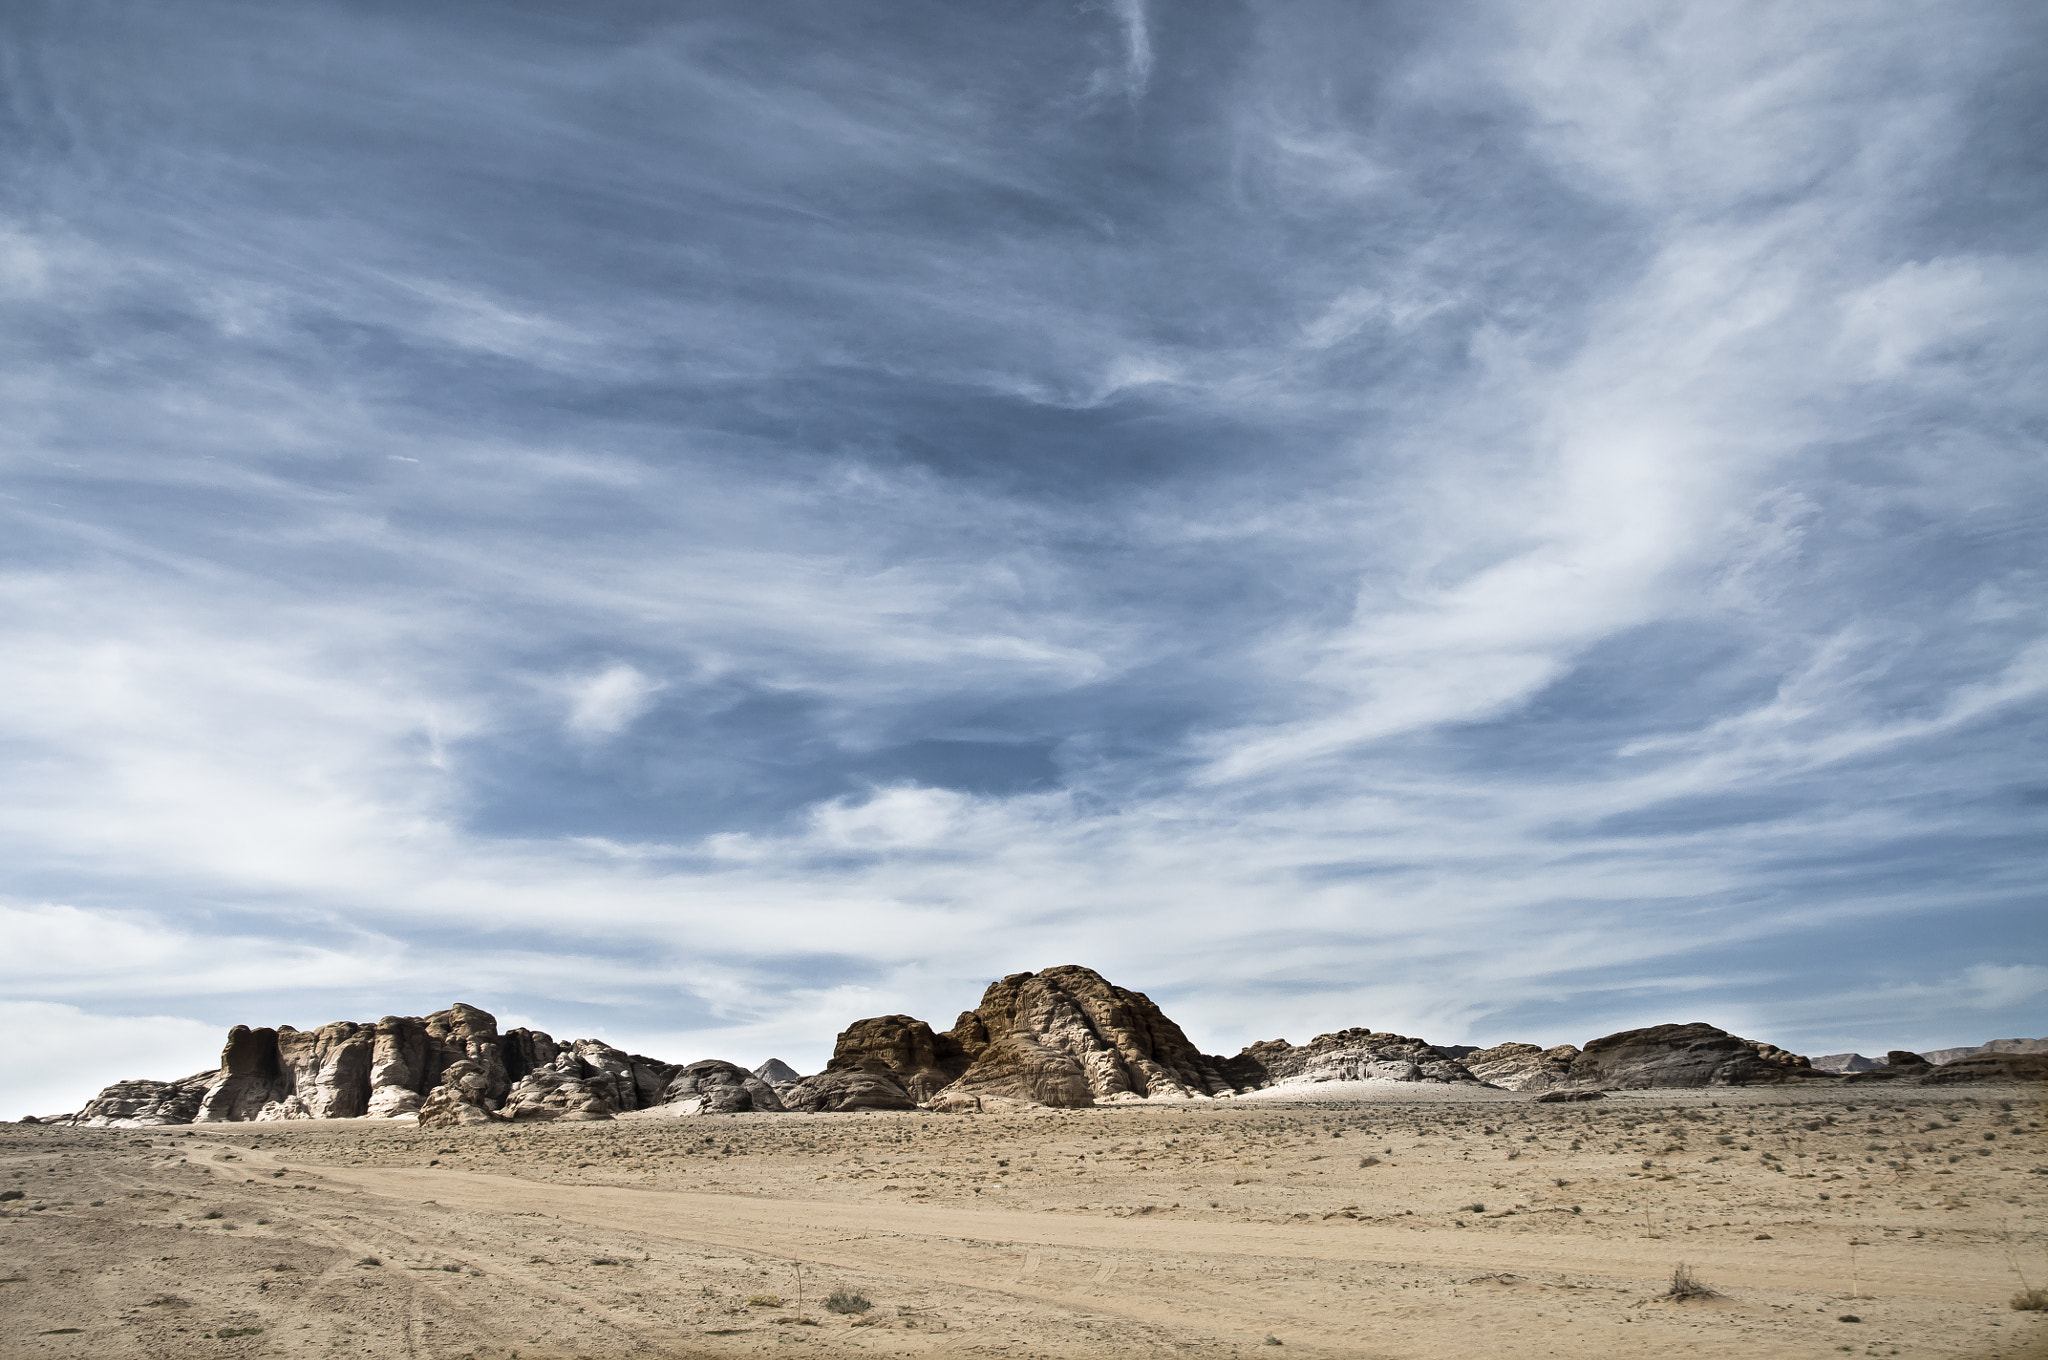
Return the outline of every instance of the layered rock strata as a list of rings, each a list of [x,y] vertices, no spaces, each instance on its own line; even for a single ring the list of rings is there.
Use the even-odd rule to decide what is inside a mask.
[[[949,1034],[971,1061],[963,1073],[930,1102],[933,1108],[984,1108],[990,1100],[1070,1107],[1121,1100],[1226,1096],[1246,1087],[1227,1070],[1223,1059],[1201,1053],[1146,995],[1115,986],[1090,969],[1069,965],[1032,973],[1012,974],[989,986],[977,1009],[962,1014]]]
[[[193,1122],[205,1094],[219,1073],[210,1069],[176,1081],[135,1080],[118,1082],[104,1089],[74,1116],[76,1125],[95,1127],[146,1127]]]
[[[1731,1085],[1771,1084],[1804,1079],[1826,1079],[1830,1074],[1815,1072],[1806,1058],[1763,1042],[1740,1038],[1706,1023],[1661,1025],[1618,1033],[1590,1041],[1571,1063],[1567,1079],[1571,1085],[1609,1089],[1683,1088]]]
[[[1304,1045],[1293,1045],[1284,1040],[1261,1041],[1248,1046],[1232,1062],[1236,1078],[1259,1074],[1265,1078],[1256,1085],[1314,1084],[1335,1081],[1370,1081],[1481,1084],[1467,1066],[1420,1039],[1362,1028],[1354,1028],[1320,1035]]]
[[[1545,1049],[1533,1044],[1510,1042],[1470,1052],[1462,1061],[1472,1076],[1487,1084],[1515,1091],[1545,1091],[1560,1086],[1569,1080],[1571,1065],[1581,1051],[1575,1046],[1567,1044]]]

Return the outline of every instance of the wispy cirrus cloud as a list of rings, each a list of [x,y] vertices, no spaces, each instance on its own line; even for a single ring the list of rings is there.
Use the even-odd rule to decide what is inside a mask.
[[[557,1029],[810,1066],[853,1015],[905,1010],[945,1019],[996,973],[1078,959],[1151,991],[1213,1047],[1364,1022],[1450,1040],[1569,1040],[1651,1019],[1704,1018],[1817,1051],[1974,1042],[2028,1024],[2045,792],[2029,742],[2043,703],[2040,184],[2026,142],[2032,14],[1522,5],[1399,15],[1339,5],[940,12],[892,26],[834,7],[772,25],[740,6],[675,15],[371,13],[210,0],[168,19],[125,5],[18,14],[0,257],[6,329],[0,740],[0,899],[43,957],[7,994],[131,1034],[144,1016],[308,1022],[468,999]]]

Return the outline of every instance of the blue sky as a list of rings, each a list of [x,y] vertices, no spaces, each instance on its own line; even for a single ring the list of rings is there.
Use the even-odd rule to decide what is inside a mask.
[[[1694,1018],[1816,1054],[2046,1033],[2048,526],[2043,18],[2038,6],[1221,3],[280,4],[51,0],[0,16],[0,449],[0,848],[8,1102],[48,1113],[111,1079],[207,1066],[224,1026],[417,1013],[454,1001],[670,1057],[820,1064],[846,1021],[901,1009],[945,1024],[1000,973],[1078,961],[1154,996],[1208,1049],[1359,1024],[1451,1042],[1558,1041]]]

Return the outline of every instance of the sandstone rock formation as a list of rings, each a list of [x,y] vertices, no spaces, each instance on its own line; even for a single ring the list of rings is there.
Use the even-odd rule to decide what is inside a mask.
[[[1264,1074],[1260,1086],[1322,1083],[1332,1081],[1367,1081],[1475,1083],[1475,1076],[1462,1064],[1420,1039],[1359,1027],[1317,1036],[1306,1045],[1295,1046],[1284,1040],[1261,1041],[1245,1048],[1233,1062],[1240,1077],[1248,1070]]]
[[[826,1072],[865,1072],[888,1077],[916,1101],[925,1101],[960,1078],[968,1069],[972,1060],[960,1041],[952,1033],[935,1033],[926,1022],[903,1014],[858,1020],[838,1035]]]
[[[779,1086],[800,1080],[802,1075],[778,1058],[771,1058],[755,1069],[753,1075],[773,1086]]]
[[[973,1062],[944,1093],[952,1098],[981,1097],[1072,1107],[1122,1099],[1210,1097],[1233,1094],[1243,1087],[1225,1070],[1224,1059],[1201,1054],[1147,996],[1111,984],[1090,969],[1069,965],[1038,972],[1012,974],[989,986],[977,1009],[962,1014],[949,1034]]]
[[[73,1117],[76,1125],[92,1127],[148,1127],[193,1122],[206,1091],[219,1073],[211,1069],[176,1081],[134,1080],[118,1082],[104,1089]]]
[[[426,1129],[491,1122],[495,1116],[487,1103],[491,1075],[481,1063],[465,1058],[453,1062],[441,1073],[442,1081],[424,1099],[419,1109],[418,1122],[420,1128]]]
[[[609,1078],[587,1079],[577,1073],[572,1056],[567,1064],[556,1063],[528,1073],[511,1089],[499,1113],[506,1119],[520,1122],[559,1120],[581,1122],[609,1120],[618,1112],[616,1085]]]
[[[703,1060],[681,1068],[664,1089],[657,1104],[661,1108],[678,1114],[699,1113],[707,1114],[756,1112],[779,1113],[786,1109],[773,1086],[737,1065],[719,1060]]]
[[[1464,1067],[1479,1081],[1508,1090],[1525,1091],[1545,1091],[1561,1085],[1568,1081],[1571,1065],[1581,1052],[1577,1047],[1567,1044],[1545,1049],[1532,1044],[1509,1042],[1471,1052],[1462,1059]]]
[[[904,1110],[917,1108],[918,1103],[888,1074],[857,1070],[829,1070],[779,1088],[776,1094],[786,1109],[809,1113],[872,1110]]]
[[[1764,1043],[1739,1038],[1708,1024],[1697,1023],[1661,1025],[1619,1033],[1590,1041],[1572,1062],[1568,1077],[1572,1085],[1619,1089],[1676,1088],[1774,1083],[1802,1079],[1826,1079],[1828,1074],[1814,1072],[1806,1058]]]

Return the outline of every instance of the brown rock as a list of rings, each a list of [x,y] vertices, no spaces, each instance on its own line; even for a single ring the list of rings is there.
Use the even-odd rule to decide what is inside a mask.
[[[2048,1055],[2002,1052],[1987,1052],[1929,1067],[1919,1079],[1920,1085],[1940,1085],[1970,1083],[2010,1083],[2048,1081]]]
[[[527,1073],[509,1092],[500,1113],[502,1117],[521,1122],[562,1120],[568,1122],[591,1122],[611,1119],[617,1113],[616,1088],[610,1079],[587,1079],[563,1067],[574,1067],[573,1055],[563,1063]]]
[[[104,1089],[74,1116],[75,1125],[90,1127],[142,1127],[189,1124],[194,1120],[207,1090],[217,1078],[218,1070],[211,1069],[176,1081],[133,1080],[118,1082]]]
[[[291,1085],[280,1060],[276,1030],[237,1025],[230,1030],[223,1052],[221,1068],[203,1096],[194,1123],[252,1120],[266,1106],[291,1094]]]
[[[776,1093],[784,1109],[808,1113],[868,1110],[907,1110],[917,1108],[918,1103],[888,1074],[856,1070],[828,1070],[778,1089]]]
[[[516,1083],[531,1073],[550,1067],[563,1049],[545,1032],[519,1027],[505,1032],[501,1038],[501,1052],[509,1080]]]
[[[506,1096],[511,1084],[503,1064],[500,1040],[494,1015],[460,1002],[425,1018],[427,1050],[423,1084],[418,1088],[423,1094],[444,1083],[446,1070],[452,1065],[465,1060],[474,1064],[485,1081],[484,1103],[493,1108]]]
[[[440,1084],[426,1096],[419,1109],[418,1126],[424,1129],[490,1123],[495,1118],[487,1103],[491,1074],[481,1063],[465,1058],[452,1063],[442,1071]]]
[[[752,1112],[783,1113],[785,1105],[771,1085],[735,1064],[718,1060],[703,1060],[683,1067],[663,1092],[658,1103],[663,1108],[690,1104],[690,1110],[677,1109],[676,1113],[698,1113],[707,1114]]]
[[[1113,985],[1088,968],[1070,965],[1033,973],[1012,974],[991,985],[976,1010],[962,1015],[950,1034],[973,1060],[970,1068],[944,1093],[953,1097],[980,1096],[1066,1107],[1089,1106],[1100,1100],[1229,1095],[1240,1089],[1219,1058],[1201,1054],[1147,996]]]
[[[858,1020],[839,1034],[826,1071],[863,1071],[887,1076],[917,1101],[925,1101],[961,1077],[973,1061],[959,1039],[950,1033],[935,1033],[926,1022],[903,1014]]]
[[[290,1082],[291,1094],[307,1118],[353,1118],[367,1113],[376,1027],[341,1020],[308,1032],[281,1025],[276,1032],[280,1063]]]
[[[1612,1089],[1688,1088],[1715,1085],[1769,1084],[1800,1079],[1830,1079],[1828,1074],[1815,1072],[1805,1058],[1762,1042],[1739,1038],[1706,1023],[1661,1025],[1619,1033],[1590,1041],[1572,1063],[1568,1076],[1571,1084]]]
[[[425,1021],[418,1017],[385,1016],[375,1025],[370,1072],[370,1090],[365,1113],[372,1117],[391,1118],[416,1113],[426,1088],[428,1042]]]

